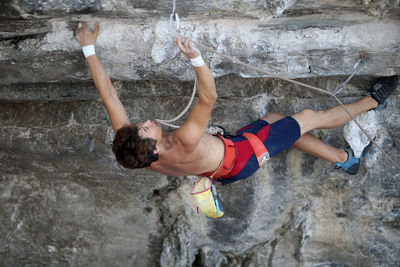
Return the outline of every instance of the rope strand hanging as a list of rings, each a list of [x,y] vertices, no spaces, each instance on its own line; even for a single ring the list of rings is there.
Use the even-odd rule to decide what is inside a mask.
[[[168,120],[155,119],[155,121],[156,121],[164,125],[174,128],[178,128],[181,126],[174,125],[170,123],[177,121],[179,119],[187,112],[191,105],[194,99],[196,91],[197,85],[197,78],[195,78],[194,85],[191,97],[186,107],[179,115],[172,119]]]

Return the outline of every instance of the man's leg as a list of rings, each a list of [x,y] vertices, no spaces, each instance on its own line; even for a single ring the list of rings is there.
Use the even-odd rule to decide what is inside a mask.
[[[341,168],[350,174],[355,174],[358,170],[360,162],[360,158],[355,158],[351,149],[344,150],[335,148],[328,145],[308,133],[312,129],[326,129],[335,128],[344,125],[351,119],[341,106],[338,106],[327,110],[317,111],[307,109],[290,116],[300,124],[301,137],[294,144],[295,147],[302,151],[322,158],[334,163],[336,162],[336,167]],[[398,81],[398,76],[386,77],[378,78],[375,84],[369,91],[370,96],[366,97],[359,101],[344,105],[353,118],[368,110],[372,109],[381,110],[386,106],[388,97],[396,89]],[[283,117],[280,114],[274,113],[263,118],[263,119],[269,122],[273,122]],[[371,144],[364,148],[363,154],[368,150]]]
[[[299,124],[301,129],[301,136],[308,132],[314,129],[327,129],[336,128],[341,126],[349,122],[350,118],[341,106],[337,106],[330,109],[318,111],[307,109],[291,115]],[[355,117],[366,111],[376,108],[378,104],[372,97],[366,97],[361,100],[348,104],[344,105],[351,115]]]
[[[326,129],[335,128],[344,125],[351,119],[341,106],[337,106],[327,110],[318,111],[306,110],[293,114],[292,117],[299,123],[302,137],[306,136],[308,131],[315,129]],[[340,150],[336,150],[333,148],[327,148],[326,145],[318,145],[316,148],[311,146],[314,141],[308,138],[301,142],[301,147],[300,149],[304,151],[311,150],[309,153],[315,155],[314,152],[316,152],[318,156],[336,164],[336,168],[341,168],[349,174],[355,174],[358,172],[360,164],[360,158],[355,158],[352,149]],[[370,97],[365,97],[364,99],[345,105],[346,108],[353,118],[368,110],[376,108],[379,103]],[[371,145],[371,143],[365,147],[362,154],[367,152]]]
[[[333,163],[339,162],[343,162],[347,160],[347,152],[343,149],[338,149],[327,144],[322,141],[311,134],[307,133],[302,136],[294,143],[294,147],[301,151],[312,155],[329,161]],[[278,113],[271,113],[261,118],[271,124],[285,117]]]

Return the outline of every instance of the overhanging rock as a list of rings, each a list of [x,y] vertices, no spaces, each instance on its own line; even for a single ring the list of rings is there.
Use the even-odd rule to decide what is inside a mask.
[[[272,73],[293,78],[300,78],[320,76],[346,75],[350,73],[360,54],[365,52],[367,59],[359,70],[359,74],[376,76],[400,74],[400,22],[392,16],[380,18],[361,12],[340,11],[335,13],[329,12],[323,16],[319,14],[274,17],[270,15],[264,18],[246,17],[244,13],[236,18],[217,19],[213,16],[199,15],[186,18],[182,17],[181,34],[232,57],[262,68]],[[164,79],[185,81],[193,79],[193,74],[186,58],[178,53],[175,43],[175,29],[169,25],[169,16],[154,16],[141,14],[140,20],[126,17],[118,18],[110,16],[94,17],[89,15],[51,18],[45,19],[31,15],[29,20],[19,20],[16,26],[11,27],[8,21],[3,21],[0,27],[0,76],[2,84],[83,80],[91,79],[79,46],[73,34],[79,20],[87,20],[91,22],[100,21],[100,32],[96,45],[97,53],[110,76],[115,79],[122,80]],[[203,51],[203,55],[216,77],[232,73],[245,77],[264,77],[268,75],[250,70],[208,51]]]

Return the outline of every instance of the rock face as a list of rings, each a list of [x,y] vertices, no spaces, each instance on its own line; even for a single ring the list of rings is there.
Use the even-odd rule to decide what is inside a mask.
[[[321,3],[307,6],[308,1],[285,1],[220,1],[203,1],[199,6],[196,0],[177,4],[177,11],[182,15],[181,33],[211,48],[240,60],[259,66],[271,72],[293,78],[340,75],[349,74],[362,52],[367,58],[359,73],[363,75],[394,75],[400,71],[400,23],[398,19],[399,8],[398,1],[390,1],[377,7],[370,3],[361,5],[349,3],[331,7],[328,1],[316,1]],[[90,79],[79,46],[74,37],[74,30],[79,20],[101,21],[101,29],[96,48],[110,76],[118,80],[159,79],[193,80],[193,76],[184,57],[180,56],[174,42],[175,30],[169,23],[169,15],[172,9],[170,1],[148,3],[140,1],[21,1],[11,1],[3,10],[1,17],[8,18],[0,22],[0,38],[2,42],[0,48],[0,74],[2,84],[19,83],[68,81],[72,79]],[[248,70],[207,51],[204,55],[217,77],[232,73],[245,77],[263,77],[268,75]],[[10,21],[8,16],[17,12],[22,19]],[[94,15],[77,15],[90,12]]]
[[[400,174],[374,146],[364,159],[359,173],[353,177],[333,168],[333,164],[290,148],[273,158],[252,177],[226,186],[217,185],[226,213],[221,219],[210,219],[197,212],[188,192],[197,177],[170,177],[144,170],[125,170],[117,164],[110,149],[111,131],[108,117],[92,82],[84,59],[73,33],[79,20],[100,21],[102,26],[95,50],[111,77],[130,118],[134,121],[156,118],[166,119],[176,116],[185,106],[191,94],[193,73],[187,61],[174,46],[174,30],[168,25],[173,1],[60,1],[5,0],[0,3],[0,219],[0,265],[109,266],[398,266],[400,262]],[[368,57],[359,68],[359,73],[338,96],[346,103],[359,99],[373,83],[375,76],[400,74],[400,1],[242,1],[176,1],[176,7],[182,21],[182,33],[225,54],[275,73],[332,91],[346,79],[361,52]],[[215,75],[219,98],[210,121],[232,131],[270,112],[290,114],[305,108],[325,109],[337,104],[331,97],[242,67],[214,53],[203,50],[203,56]],[[396,89],[385,110],[378,112],[372,111],[360,118],[378,143],[396,162],[400,162],[400,88]],[[348,140],[354,148],[367,140],[350,124],[343,128],[312,132],[324,141],[337,147],[346,147]]]

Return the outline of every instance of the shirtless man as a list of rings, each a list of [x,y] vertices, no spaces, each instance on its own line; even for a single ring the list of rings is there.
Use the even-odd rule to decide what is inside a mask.
[[[171,176],[199,175],[211,177],[223,183],[228,183],[248,177],[258,169],[260,163],[254,153],[255,144],[242,134],[246,132],[251,133],[260,140],[259,145],[268,152],[263,159],[271,157],[292,145],[302,151],[327,160],[351,174],[357,173],[360,163],[360,159],[354,157],[350,148],[346,150],[335,148],[324,143],[309,133],[310,130],[335,128],[344,125],[349,121],[349,117],[341,107],[334,107],[327,110],[317,111],[306,109],[287,117],[277,113],[271,113],[238,131],[232,136],[225,138],[205,133],[213,107],[217,99],[216,89],[213,76],[206,64],[202,61],[200,52],[193,47],[190,39],[185,39],[183,44],[179,35],[176,40],[177,47],[192,61],[198,81],[198,101],[193,107],[185,123],[178,129],[174,131],[164,131],[158,122],[150,120],[138,123],[132,123],[129,119],[108,76],[94,52],[94,46],[99,30],[99,23],[97,23],[93,32],[89,29],[86,22],[79,23],[76,33],[77,39],[82,47],[96,87],[107,110],[115,135],[113,146],[113,151],[118,162],[127,168],[145,168]],[[354,118],[362,113],[371,109],[380,109],[385,106],[389,95],[397,86],[397,77],[380,78],[368,96],[356,102],[345,105]]]

